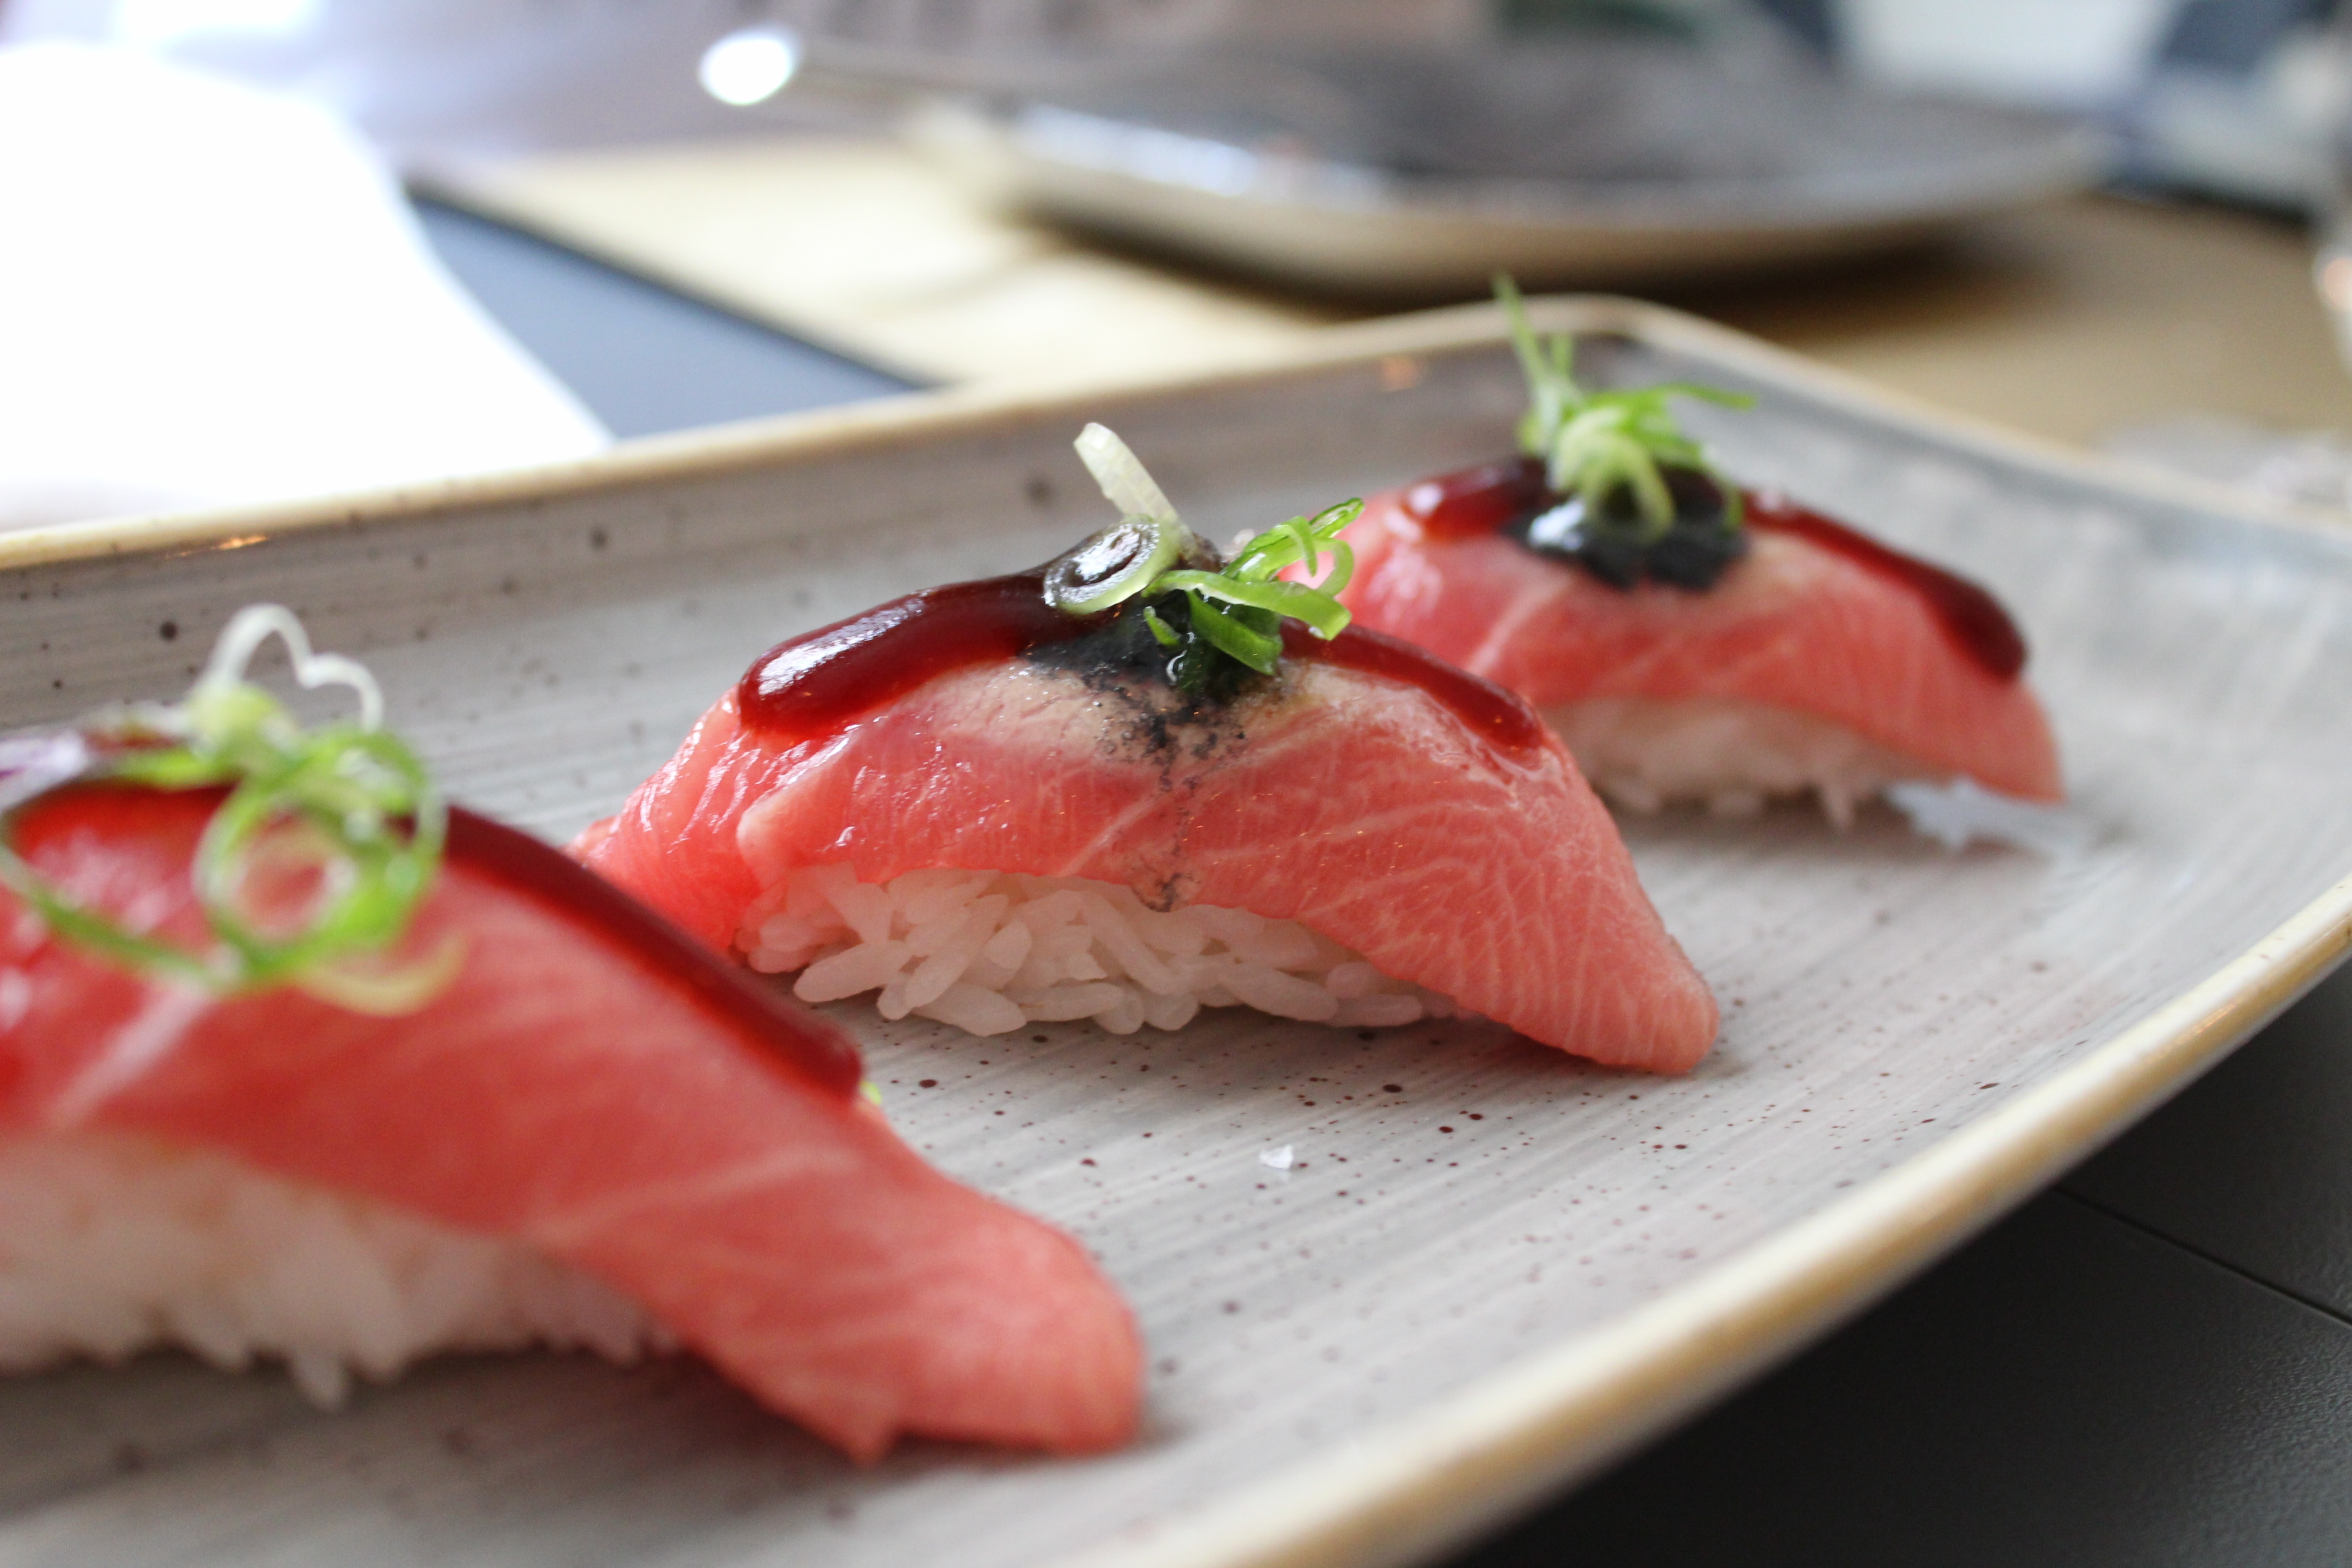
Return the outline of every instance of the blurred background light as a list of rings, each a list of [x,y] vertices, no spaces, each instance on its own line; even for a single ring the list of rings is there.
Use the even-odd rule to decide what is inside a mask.
[[[705,90],[720,101],[734,106],[748,106],[768,100],[788,84],[799,68],[803,49],[796,34],[781,27],[759,27],[734,32],[712,44],[699,61],[698,78]]]

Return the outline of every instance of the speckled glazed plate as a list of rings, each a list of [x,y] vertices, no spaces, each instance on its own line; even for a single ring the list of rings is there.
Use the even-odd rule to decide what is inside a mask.
[[[0,1564],[956,1564],[1184,1568],[1412,1563],[1642,1437],[1885,1291],[2192,1077],[2325,972],[2352,925],[2352,539],[1937,419],[1713,328],[1619,301],[1550,304],[1549,323],[1604,334],[1583,364],[1614,381],[1692,376],[1759,392],[1755,414],[1699,413],[1726,461],[1990,581],[2020,614],[2063,739],[2081,834],[2063,855],[1943,850],[1876,816],[1841,835],[1795,810],[1740,823],[1683,816],[1626,824],[1647,886],[1726,1005],[1723,1041],[1697,1072],[1672,1081],[1598,1071],[1485,1026],[1422,1026],[1370,1036],[1229,1016],[1176,1037],[1059,1027],[983,1043],[852,1012],[895,1121],[947,1169],[1076,1232],[1129,1294],[1152,1352],[1147,1431],[1128,1452],[1079,1463],[916,1444],[862,1471],[755,1408],[690,1361],[619,1371],[579,1356],[443,1361],[324,1415],[274,1373],[225,1376],[173,1355],[0,1383]],[[1196,521],[1220,531],[1497,449],[1519,391],[1494,316],[1480,309],[1344,331],[1280,362],[1168,385],[938,396],[633,447],[585,466],[322,505],[0,539],[0,717],[26,723],[180,688],[232,609],[264,597],[298,606],[321,642],[373,662],[403,723],[465,799],[560,837],[617,803],[751,657],[777,638],[917,585],[1036,561],[1103,518],[1068,446],[1085,418],[1119,427]]]

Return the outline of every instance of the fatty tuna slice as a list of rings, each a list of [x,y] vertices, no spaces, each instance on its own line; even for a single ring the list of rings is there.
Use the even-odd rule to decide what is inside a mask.
[[[1081,878],[1127,885],[1153,909],[1203,902],[1302,923],[1359,953],[1388,975],[1431,988],[1534,1039],[1609,1065],[1679,1073],[1703,1058],[1717,1029],[1716,1003],[1644,895],[1614,826],[1557,740],[1527,717],[1528,746],[1496,745],[1421,686],[1308,657],[1286,658],[1278,684],[1207,715],[1184,710],[1173,694],[1019,657],[950,671],[824,737],[782,741],[746,724],[732,691],[706,714],[676,757],[573,848],[593,867],[717,946],[730,945],[755,899],[798,868],[845,862],[866,883],[931,867]]]
[[[363,1017],[289,988],[226,999],[132,974],[52,937],[29,908],[0,892],[0,1135],[102,1130],[225,1152],[258,1168],[395,1205],[455,1226],[520,1240],[618,1288],[756,1397],[861,1458],[878,1455],[901,1433],[1087,1452],[1122,1443],[1138,1419],[1140,1351],[1128,1310],[1074,1241],[932,1171],[858,1098],[856,1055],[826,1022],[761,987],[556,852],[482,818],[456,813],[444,870],[403,948],[411,956],[461,943],[457,977],[419,1011],[396,1018]],[[202,930],[186,873],[215,795],[77,785],[36,801],[14,823],[19,852],[74,900],[192,944]]]
[[[1373,497],[1346,536],[1357,553],[1357,574],[1340,595],[1362,625],[1384,630],[1517,692],[1548,715],[1580,703],[1626,699],[1675,702],[1728,700],[1820,717],[1916,763],[1927,775],[1967,775],[1990,789],[2036,802],[2063,798],[2056,746],[2040,703],[2021,679],[1998,675],[1964,652],[1921,595],[1896,577],[1789,531],[1753,527],[1749,552],[1708,590],[1695,592],[1653,582],[1621,590],[1569,563],[1538,555],[1504,533],[1424,539],[1406,489]]]

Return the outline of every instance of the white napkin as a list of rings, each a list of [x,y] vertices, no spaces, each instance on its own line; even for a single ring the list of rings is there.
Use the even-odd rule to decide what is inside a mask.
[[[0,53],[0,528],[347,489],[574,458],[602,448],[610,437],[572,395],[526,355],[440,268],[382,163],[330,113],[118,50],[40,43]]]

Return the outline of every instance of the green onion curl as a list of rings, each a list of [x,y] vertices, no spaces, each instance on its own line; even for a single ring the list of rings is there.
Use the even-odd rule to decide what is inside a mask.
[[[446,802],[414,752],[381,726],[383,701],[372,676],[351,659],[312,653],[299,620],[278,605],[244,609],[225,630],[210,664],[182,703],[138,705],[101,716],[87,727],[86,763],[68,782],[120,782],[169,791],[224,787],[227,792],[201,835],[190,877],[214,942],[198,952],[132,930],[71,900],[44,879],[14,847],[14,812],[0,815],[0,885],[22,899],[63,939],[133,971],[231,996],[289,984],[353,1011],[387,1016],[420,1008],[453,979],[463,955],[454,938],[424,960],[392,964],[385,953],[404,933],[435,879],[446,839]],[[285,641],[300,684],[346,686],[358,699],[359,717],[305,730],[277,698],[244,679],[251,656],[273,635]],[[266,872],[316,874],[321,893],[295,930],[268,931],[250,915],[246,894],[252,879]]]
[[[1311,517],[1292,518],[1244,542],[1230,562],[1219,565],[1214,552],[1182,523],[1154,480],[1118,436],[1100,425],[1088,425],[1076,445],[1106,495],[1128,515],[1050,566],[1045,582],[1047,601],[1072,615],[1097,614],[1131,599],[1144,599],[1143,620],[1157,643],[1178,651],[1171,666],[1181,685],[1201,677],[1205,668],[1202,646],[1264,674],[1275,673],[1282,652],[1281,622],[1295,619],[1324,640],[1339,636],[1352,617],[1337,596],[1353,577],[1355,556],[1341,534],[1364,509],[1360,499],[1339,503]],[[1301,566],[1308,581],[1284,579],[1282,573]]]
[[[1632,499],[1638,519],[1637,536],[1645,543],[1664,535],[1674,525],[1675,507],[1661,465],[1695,469],[1716,480],[1727,501],[1727,526],[1737,529],[1743,522],[1738,489],[1722,479],[1699,444],[1683,432],[1667,405],[1676,396],[1739,409],[1753,405],[1752,396],[1679,381],[1629,391],[1585,392],[1572,378],[1573,343],[1566,333],[1539,338],[1527,316],[1523,297],[1508,275],[1496,275],[1494,290],[1510,325],[1512,345],[1529,388],[1529,405],[1516,432],[1521,451],[1545,463],[1547,485],[1556,493],[1577,495],[1597,521],[1610,498],[1621,492]]]

